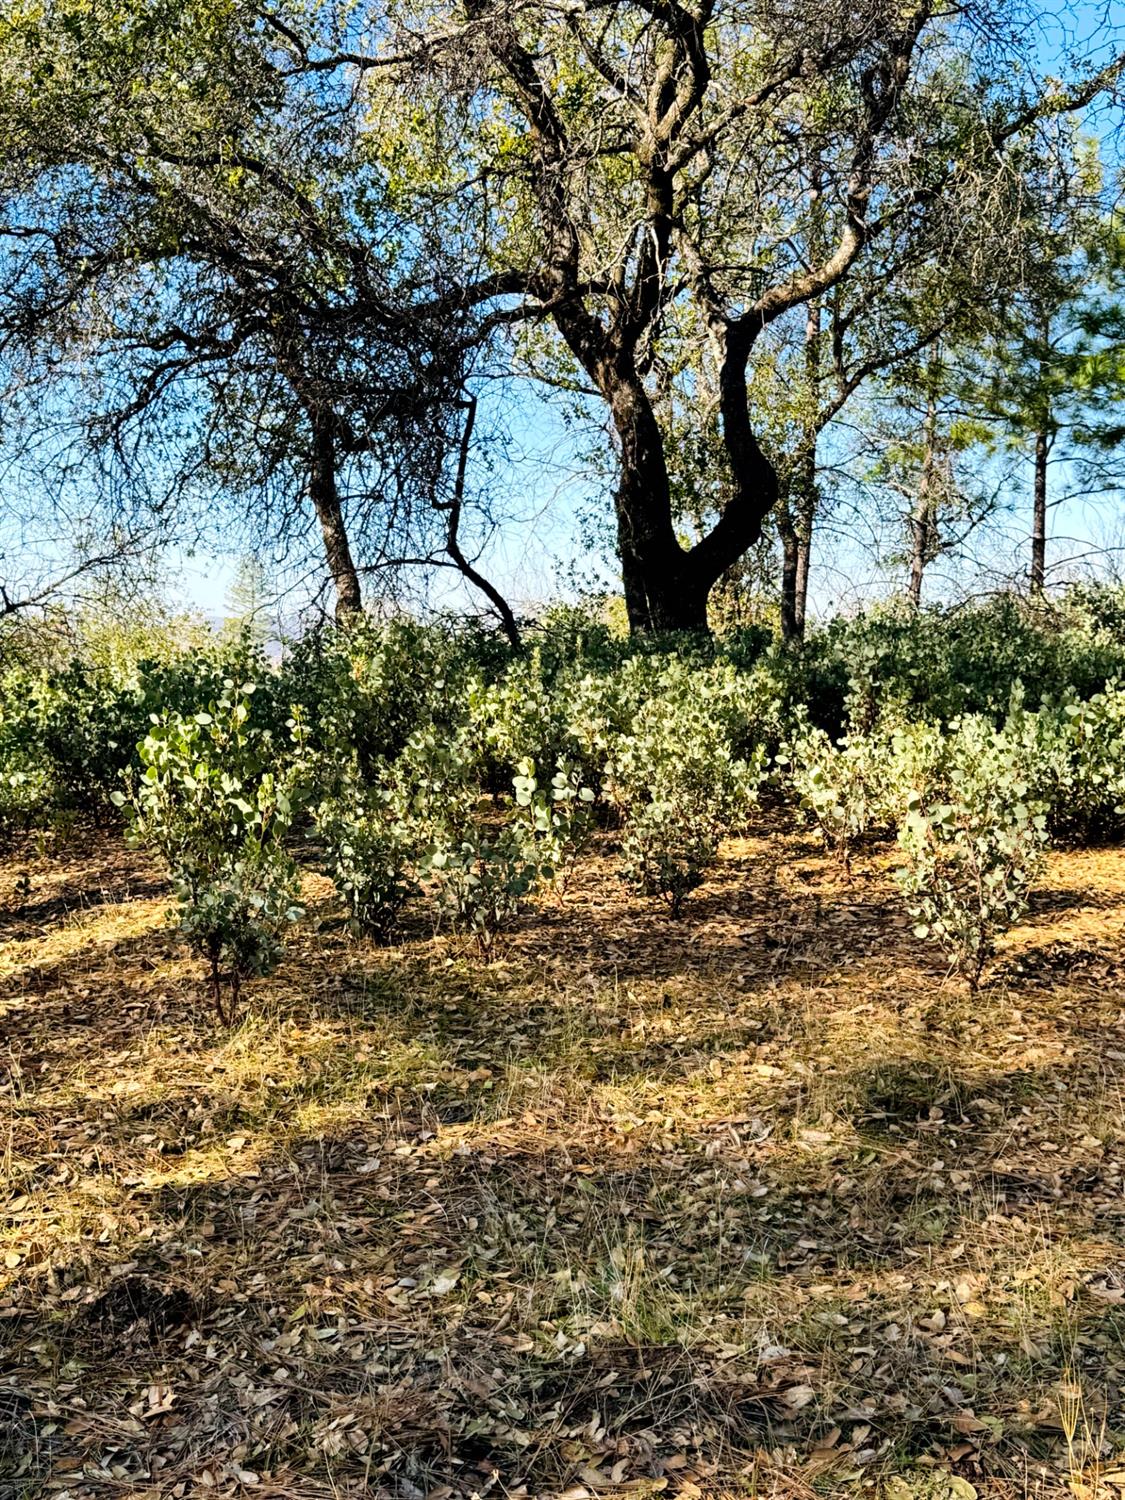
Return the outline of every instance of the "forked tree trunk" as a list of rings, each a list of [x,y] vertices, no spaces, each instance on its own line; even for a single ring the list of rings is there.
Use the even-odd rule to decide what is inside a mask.
[[[649,395],[626,347],[610,351],[581,324],[556,315],[561,330],[608,404],[619,442],[619,481],[615,499],[618,548],[626,607],[632,633],[680,630],[707,632],[707,603],[711,589],[762,535],[763,522],[778,500],[777,475],[759,445],[750,422],[746,398],[746,363],[753,340],[746,330],[731,330],[727,355],[720,368],[719,399],[723,440],[732,493],[715,524],[692,548],[682,546],[676,532],[664,438]]]
[[[610,393],[611,411],[620,442],[620,477],[615,501],[618,545],[626,607],[631,630],[635,633],[679,630],[707,631],[707,596],[717,577],[709,578],[681,545],[675,533],[664,440],[649,399],[639,379],[623,379]]]

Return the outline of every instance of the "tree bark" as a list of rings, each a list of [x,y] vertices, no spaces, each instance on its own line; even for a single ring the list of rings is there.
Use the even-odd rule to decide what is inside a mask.
[[[765,519],[779,502],[778,474],[758,443],[750,418],[747,391],[747,366],[754,335],[743,326],[724,330],[719,379],[719,402],[723,447],[733,491],[714,526],[687,554],[690,564],[706,593],[762,536]]]
[[[808,534],[800,537],[798,543],[795,612],[795,623],[797,639],[804,640],[806,630],[807,606],[811,549],[811,516]]]
[[[336,594],[335,616],[338,624],[345,624],[360,614],[362,605],[360,584],[350,547],[337,486],[335,418],[331,413],[316,411],[310,413],[313,441],[309,492],[321,530],[326,558]]]
[[[812,536],[819,499],[817,485],[817,449],[821,418],[821,299],[813,296],[806,305],[803,354],[806,393],[803,415],[803,432],[798,462],[798,493],[796,511],[797,552],[793,617],[795,638],[803,641],[805,634]],[[825,256],[821,162],[816,156],[810,166],[809,183],[810,237],[809,258],[814,265]]]
[[[1035,433],[1033,508],[1031,540],[1030,587],[1032,595],[1039,596],[1044,592],[1046,568],[1046,533],[1048,482],[1047,468],[1050,443],[1046,419]]]
[[[465,578],[483,593],[493,605],[509,643],[518,650],[521,644],[519,628],[513,611],[499,591],[467,558],[460,544],[459,530],[465,490],[467,466],[477,408],[477,400],[474,395],[468,402],[462,434],[453,496],[449,508],[446,547],[447,553]]]
[[[927,398],[927,411],[924,426],[924,444],[923,461],[915,504],[910,517],[911,553],[911,569],[907,592],[908,600],[914,609],[920,609],[924,573],[933,548],[935,491],[934,476],[936,460],[936,438],[937,416],[936,402],[932,389]]]
[[[1040,343],[1039,375],[1042,404],[1034,434],[1033,506],[1031,535],[1030,590],[1033,596],[1042,596],[1045,587],[1046,569],[1046,541],[1048,494],[1048,463],[1051,445],[1051,427],[1052,409],[1048,383],[1050,371],[1051,341],[1051,319],[1045,311],[1041,318],[1039,333]]]
[[[910,521],[912,546],[910,579],[908,585],[908,600],[914,609],[920,609],[923,579],[927,558],[931,520],[928,501],[924,495],[920,495]]]
[[[715,580],[679,542],[675,530],[664,440],[648,395],[639,378],[617,371],[602,377],[620,445],[620,475],[615,501],[618,546],[627,614],[632,632],[707,631],[707,597]],[[737,552],[724,567],[737,559]]]
[[[805,636],[812,538],[818,504],[817,473],[817,426],[813,417],[807,428],[799,460],[794,526],[796,541],[795,570],[792,607],[794,639],[803,640]]]
[[[620,443],[620,476],[615,501],[618,545],[626,607],[632,633],[672,630],[707,632],[707,602],[711,589],[762,535],[763,522],[778,500],[777,474],[757,443],[747,415],[745,389],[729,403],[734,414],[724,425],[724,443],[734,491],[712,529],[690,549],[683,548],[675,532],[664,438],[640,378],[615,374],[599,381],[609,403]],[[745,363],[740,380],[745,385]]]
[[[794,521],[789,496],[778,501],[777,512],[777,527],[781,543],[782,557],[780,612],[781,635],[784,641],[793,641],[800,638],[797,617],[798,586],[801,547]]]
[[[805,635],[812,535],[817,504],[815,435],[812,449],[806,447],[800,458],[800,470],[786,496],[777,503],[777,524],[782,547],[781,622],[782,639],[788,641],[802,641]]]

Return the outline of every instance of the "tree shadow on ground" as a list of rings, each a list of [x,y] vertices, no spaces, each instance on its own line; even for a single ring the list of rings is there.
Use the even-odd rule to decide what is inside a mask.
[[[899,898],[875,872],[859,871],[850,880],[841,869],[821,856],[802,869],[768,841],[760,841],[747,852],[737,845],[689,898],[678,920],[660,900],[638,898],[621,887],[610,854],[591,862],[560,907],[543,906],[512,936],[508,950],[523,962],[573,966],[614,973],[621,979],[657,979],[724,970],[755,976],[811,978],[842,961],[911,967],[938,980],[944,971],[939,953],[922,947],[912,936]]]
[[[841,1430],[816,1463],[847,1473],[886,1442],[900,1454],[958,1459],[970,1475],[1001,1478],[1056,1456],[1061,1434],[1048,1397],[1068,1369],[1098,1391],[1111,1424],[1120,1421],[1122,1311],[1094,1295],[1124,1287],[1119,1249],[1106,1240],[1090,1265],[1088,1212],[1066,1192],[1066,1175],[1030,1159],[1018,1181],[1001,1185],[992,1163],[1025,1102],[1061,1081],[1028,1073],[938,1072],[893,1058],[846,1079],[861,1133],[795,1156],[779,1125],[763,1139],[728,1133],[638,1147],[516,1140],[500,1121],[428,1146],[397,1119],[292,1141],[245,1172],[146,1198],[146,1233],[126,1262],[70,1303],[15,1319],[8,1360],[18,1399],[41,1420],[42,1355],[65,1369],[87,1368],[82,1400],[101,1420],[68,1424],[50,1452],[52,1467],[83,1460],[91,1495],[160,1470],[168,1482],[239,1466],[357,1486],[376,1475],[384,1493],[478,1490],[491,1472],[538,1495],[581,1481],[583,1471],[643,1480],[752,1462],[756,1448],[786,1446],[812,1463],[818,1437]],[[1060,1302],[1049,1255],[1038,1268],[1025,1226],[1031,1213],[1054,1256],[1081,1239],[1080,1280]],[[977,1161],[974,1192],[950,1195],[942,1162]],[[128,1416],[140,1392],[176,1389],[169,1415]],[[1004,1300],[1005,1284],[1033,1264],[1015,1313]],[[935,1139],[933,1111],[948,1109],[958,1145]],[[123,1475],[97,1471],[107,1442]],[[878,1121],[884,1147],[872,1152],[863,1131]],[[903,1133],[901,1156],[888,1157],[886,1132]],[[763,1198],[744,1191],[748,1173],[768,1187]]]
[[[1044,887],[1032,889],[1028,897],[1028,909],[1022,921],[1026,924],[1032,925],[1062,913],[1081,910],[1098,911],[1125,910],[1125,891],[1099,891],[1088,886],[1071,887]]]
[[[47,927],[82,915],[99,907],[119,904],[132,900],[146,900],[166,894],[169,888],[166,881],[156,878],[129,883],[127,890],[117,887],[93,885],[78,889],[69,888],[56,895],[28,901],[18,895],[10,906],[0,907],[0,940],[6,940],[33,937]]]
[[[526,1486],[535,1495],[630,1482],[706,1487],[783,1450],[793,1483],[840,1486],[894,1455],[920,1455],[998,1484],[1060,1458],[1057,1390],[1068,1369],[1085,1383],[1092,1422],[1119,1426],[1125,1347],[1120,1013],[1111,993],[988,995],[930,1014],[934,981],[876,879],[840,885],[817,864],[785,891],[808,961],[746,961],[748,921],[775,927],[779,885],[765,857],[725,869],[699,894],[698,926],[674,953],[645,920],[629,969],[611,950],[628,916],[597,880],[547,928],[518,934],[505,963],[473,967],[421,942],[381,953],[331,932],[302,931],[278,977],[258,987],[247,1026],[224,1034],[197,1010],[193,976],[167,977],[175,940],[159,929],[130,937],[98,963],[74,950],[14,1015],[26,1061],[14,1130],[16,1213],[31,1246],[0,1302],[0,1364],[41,1479],[88,1496],[256,1479],[260,1494],[466,1494]],[[121,1004],[125,975],[139,979],[135,1000]]]

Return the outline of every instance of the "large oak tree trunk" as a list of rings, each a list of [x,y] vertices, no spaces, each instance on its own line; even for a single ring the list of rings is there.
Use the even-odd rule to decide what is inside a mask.
[[[762,521],[776,502],[776,477],[766,459],[735,472],[736,493],[714,526],[690,551],[679,544],[672,520],[667,469],[662,438],[653,423],[653,441],[623,443],[620,480],[616,498],[618,544],[626,606],[631,630],[636,633],[670,630],[707,631],[707,601],[712,588],[762,535]]]
[[[617,536],[626,605],[631,631],[707,630],[707,598],[712,582],[692,563],[692,555],[681,546],[675,532],[663,436],[646,392],[638,379],[621,378],[610,390],[610,407],[620,443],[620,473],[616,501]]]
[[[753,338],[745,330],[732,333],[720,373],[720,407],[723,440],[732,492],[714,526],[693,546],[685,549],[676,534],[664,437],[647,390],[627,347],[608,348],[572,310],[555,314],[559,327],[607,402],[619,442],[619,481],[615,501],[618,547],[629,627],[635,633],[671,630],[707,631],[707,601],[712,588],[762,535],[763,522],[778,500],[776,471],[759,446],[750,421],[746,395],[746,364]]]
[[[734,493],[711,530],[695,546],[685,550],[676,536],[663,438],[643,389],[638,387],[623,397],[616,393],[611,403],[621,442],[621,468],[616,500],[617,535],[626,606],[631,630],[636,633],[670,630],[707,631],[707,602],[713,585],[762,537],[762,523],[777,500],[777,476],[751,435],[744,449],[726,443]]]

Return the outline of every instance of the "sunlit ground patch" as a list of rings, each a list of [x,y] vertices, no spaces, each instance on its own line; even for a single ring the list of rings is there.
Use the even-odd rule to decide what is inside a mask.
[[[1061,964],[1058,953],[1115,954],[1125,893],[1125,853],[1106,850],[1054,854],[1039,900],[1005,944],[992,987],[973,1000],[910,935],[887,875],[891,850],[869,850],[850,879],[798,833],[734,843],[678,924],[625,894],[604,852],[580,869],[569,900],[524,923],[493,965],[422,928],[391,949],[349,939],[324,881],[306,881],[308,915],[276,976],[247,986],[245,1016],[227,1031],[208,1013],[204,975],[166,926],[167,896],[134,895],[154,873],[94,844],[57,879],[33,871],[39,934],[16,927],[0,952],[5,1031],[0,1239],[0,1389],[22,1486],[78,1495],[216,1493],[453,1495],[642,1493],[956,1495],[952,1478],[985,1494],[1074,1493],[1125,1444],[1125,1015],[1103,969]],[[81,904],[109,867],[127,886]]]

